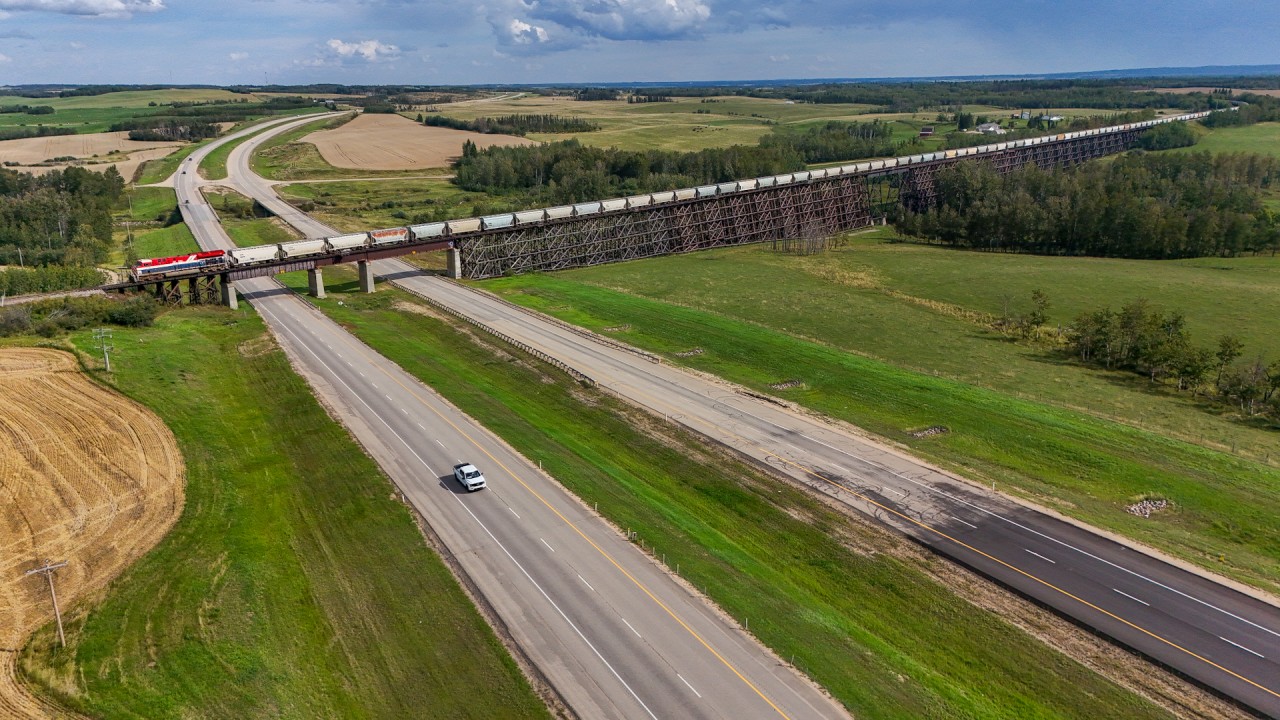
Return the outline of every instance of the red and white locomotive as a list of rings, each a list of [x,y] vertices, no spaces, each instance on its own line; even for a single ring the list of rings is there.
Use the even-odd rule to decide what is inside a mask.
[[[194,270],[221,269],[228,265],[227,251],[215,250],[170,257],[139,260],[131,270],[133,281],[140,281],[146,279],[164,279],[172,275],[182,275]]]

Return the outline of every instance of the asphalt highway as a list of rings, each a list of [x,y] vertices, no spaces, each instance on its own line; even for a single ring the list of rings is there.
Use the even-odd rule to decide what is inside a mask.
[[[858,435],[855,431],[797,412],[724,383],[714,382],[653,361],[456,283],[422,273],[403,262],[391,260],[374,263],[379,277],[460,311],[483,324],[559,359],[618,395],[726,445],[879,518],[940,552],[1263,714],[1280,718],[1280,609],[1269,602],[1149,553],[1135,550],[1092,529],[1037,511]],[[280,203],[268,185],[241,177],[261,203]],[[308,217],[302,231],[316,237],[334,233]],[[283,216],[291,223],[300,213],[286,205]]]
[[[462,311],[479,322],[562,361],[614,393],[851,504],[924,542],[938,551],[1265,714],[1280,717],[1280,613],[1275,606],[1078,526],[1026,507],[837,426],[768,401],[736,387],[711,381],[601,342],[465,286],[422,273],[401,261],[380,261],[378,273],[406,289]]]
[[[656,562],[496,437],[272,279],[258,278],[236,282],[331,413],[345,425],[420,513],[498,617],[503,628],[576,715],[592,718],[820,718],[848,716],[835,702],[718,613]],[[174,180],[183,214],[203,248],[229,248],[232,244],[201,195],[195,167],[218,143],[199,150]],[[486,474],[488,489],[468,495],[452,478],[453,464],[473,462]],[[229,184],[235,184],[243,170],[231,162]],[[281,131],[314,118],[282,123]]]

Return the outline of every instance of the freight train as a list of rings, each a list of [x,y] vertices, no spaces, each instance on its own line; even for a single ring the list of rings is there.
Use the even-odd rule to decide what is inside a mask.
[[[457,236],[604,213],[617,212],[815,180],[849,174],[858,174],[936,161],[984,154],[1054,142],[1147,128],[1170,122],[1195,120],[1207,116],[1210,112],[1198,112],[1129,124],[903,157],[865,161],[847,165],[633,196],[473,218],[460,219],[290,242],[165,258],[141,260],[130,270],[133,281],[171,279],[217,270],[241,268],[282,261],[343,254],[409,243],[442,242]]]

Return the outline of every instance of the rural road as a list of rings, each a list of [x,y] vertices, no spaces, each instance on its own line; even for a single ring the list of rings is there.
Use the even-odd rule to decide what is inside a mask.
[[[273,279],[237,280],[237,286],[263,317],[295,365],[338,420],[347,427],[425,519],[492,608],[511,637],[576,714],[591,718],[809,718],[848,717],[840,706],[724,618],[526,460],[393,363],[377,354]],[[184,217],[203,248],[228,248],[232,244],[197,190],[203,182],[194,171],[178,175],[176,187]],[[464,461],[476,463],[486,474],[490,488],[468,496],[450,477],[453,464]],[[227,184],[239,184],[254,139],[232,152]],[[216,143],[199,150],[187,164],[194,169]],[[291,223],[306,217],[296,211],[282,215]],[[282,132],[313,117],[278,125]],[[240,186],[256,197],[262,186]]]
[[[483,324],[559,359],[623,398],[684,425],[879,518],[946,555],[1123,644],[1265,714],[1280,718],[1280,610],[1274,605],[1079,526],[1019,504],[828,423],[792,411],[729,386],[701,378],[590,339],[559,324],[441,278],[425,274],[398,260],[375,262],[377,275],[406,289],[456,309]],[[245,190],[311,238],[335,233],[273,196],[269,185],[250,176],[243,156],[233,174]]]

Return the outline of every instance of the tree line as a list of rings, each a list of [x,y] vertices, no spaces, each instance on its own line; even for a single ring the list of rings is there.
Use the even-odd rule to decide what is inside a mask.
[[[11,268],[0,270],[0,296],[14,296],[28,294],[87,288],[101,284],[102,279],[96,268],[84,266],[48,265],[29,269]]]
[[[957,163],[938,171],[936,206],[918,212],[899,206],[892,220],[902,234],[962,248],[1043,254],[1161,259],[1235,255],[1280,250],[1280,216],[1264,207],[1261,190],[1280,183],[1280,159],[1252,154],[1211,155],[1207,153],[1165,154],[1131,152],[1108,163],[1090,163],[1071,169],[1040,169],[1029,164],[1004,176],[986,163]]]
[[[501,134],[523,136],[530,132],[543,133],[571,133],[595,131],[601,127],[597,124],[578,118],[548,114],[530,115],[517,114],[495,117],[482,117],[471,120],[465,120],[433,114],[429,114],[424,117],[419,114],[419,121],[428,126],[448,128],[488,134]]]
[[[1153,383],[1172,383],[1177,390],[1190,392],[1197,396],[1202,392],[1234,405],[1245,415],[1269,414],[1280,420],[1280,359],[1267,363],[1261,356],[1242,364],[1237,362],[1246,353],[1243,343],[1233,335],[1221,335],[1210,345],[1197,344],[1187,329],[1184,316],[1177,312],[1165,312],[1141,298],[1123,305],[1118,311],[1107,308],[1081,313],[1067,329],[1066,342],[1074,356],[1081,363],[1140,374]]]
[[[454,163],[456,185],[466,190],[499,195],[523,194],[530,203],[566,203],[674,189],[759,175],[768,175],[803,169],[804,161],[798,153],[789,149],[736,146],[683,153],[657,150],[627,151],[611,148],[583,147],[576,139],[536,146],[475,148],[474,144],[464,144],[463,156]]]
[[[478,148],[472,143],[464,143],[463,154],[454,164],[456,185],[470,191],[509,196],[521,192],[526,204],[578,202],[625,195],[647,193],[758,176],[774,175],[803,169],[807,163],[851,160],[895,154],[904,146],[893,141],[889,124],[879,120],[865,123],[833,121],[803,128],[777,126],[755,146],[743,145],[689,152],[661,151],[631,151],[586,147],[574,140],[535,146]]]
[[[140,293],[121,299],[100,296],[59,298],[0,308],[0,337],[32,333],[50,337],[89,327],[111,324],[132,327],[144,327],[152,325],[162,308],[154,297]]]
[[[112,246],[111,209],[123,195],[124,180],[113,166],[101,173],[72,167],[38,176],[0,168],[0,264],[38,266],[55,264],[76,265],[92,265],[105,261]]]
[[[901,148],[901,144],[894,142],[892,128],[888,122],[877,119],[871,122],[846,122],[832,121],[819,125],[800,128],[776,125],[771,133],[761,138],[759,147],[798,152],[806,163],[822,163],[892,155]]]

